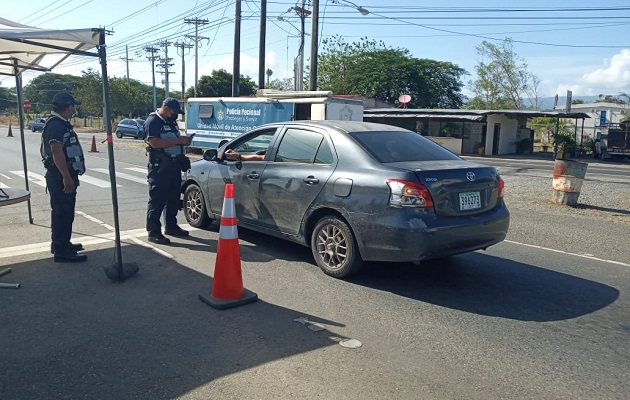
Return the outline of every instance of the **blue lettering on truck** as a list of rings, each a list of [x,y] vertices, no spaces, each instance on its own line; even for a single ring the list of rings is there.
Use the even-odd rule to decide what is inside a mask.
[[[230,140],[245,132],[267,123],[292,120],[293,115],[294,103],[267,102],[263,103],[243,102],[200,101],[194,102],[189,101],[186,119],[186,134],[196,134],[190,146],[196,147],[211,148],[217,148],[222,140]]]

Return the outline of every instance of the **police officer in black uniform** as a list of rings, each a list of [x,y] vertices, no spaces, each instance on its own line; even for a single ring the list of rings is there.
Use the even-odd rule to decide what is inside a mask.
[[[148,170],[149,198],[148,202],[146,227],[149,241],[158,244],[170,244],[170,240],[162,234],[160,219],[163,212],[165,225],[164,234],[177,237],[187,237],[190,233],[177,225],[177,213],[180,206],[181,172],[187,170],[190,166],[190,160],[185,156],[184,147],[190,145],[192,137],[181,136],[177,124],[178,114],[183,114],[179,101],[173,98],[167,98],[157,110],[149,115],[144,124],[147,137],[149,161]]]
[[[75,212],[76,196],[76,190],[79,185],[78,176],[85,172],[85,159],[78,137],[69,121],[76,111],[76,106],[82,103],[67,92],[60,92],[53,97],[51,114],[44,125],[40,151],[46,171],[45,177],[51,205],[51,237],[52,241],[51,250],[54,255],[54,262],[81,262],[87,260],[87,255],[76,253],[84,247],[78,243],[74,244],[70,242]]]

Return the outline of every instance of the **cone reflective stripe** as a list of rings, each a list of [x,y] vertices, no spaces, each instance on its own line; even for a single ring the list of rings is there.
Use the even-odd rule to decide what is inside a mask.
[[[233,183],[226,184],[217,251],[213,284],[211,295],[199,294],[200,300],[218,309],[228,308],[247,303],[257,299],[257,295],[243,287],[240,258],[240,252],[238,239],[237,220],[235,210]]]

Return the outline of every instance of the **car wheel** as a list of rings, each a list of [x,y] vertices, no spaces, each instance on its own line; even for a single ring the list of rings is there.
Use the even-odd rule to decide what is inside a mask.
[[[184,195],[184,212],[187,222],[192,226],[196,228],[202,228],[210,224],[212,220],[208,215],[205,204],[204,198],[200,188],[196,184],[192,184],[186,188]]]
[[[143,137],[143,136],[142,132],[139,132],[137,133],[135,138],[138,140],[142,139]]]
[[[36,132],[36,129],[33,127],[31,127],[31,131],[34,132]]]
[[[118,131],[116,131],[116,134],[117,138],[122,138],[123,136],[122,132]]]
[[[363,264],[354,235],[348,225],[343,221],[335,217],[330,216],[320,219],[316,225],[311,238],[311,248],[315,261],[325,274],[338,278],[346,277],[359,271]]]

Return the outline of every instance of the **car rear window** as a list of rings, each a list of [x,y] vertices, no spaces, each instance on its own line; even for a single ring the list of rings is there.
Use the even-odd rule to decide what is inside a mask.
[[[415,161],[448,160],[460,159],[459,157],[441,146],[429,140],[414,132],[398,131],[367,131],[363,132],[350,132],[349,135],[355,139],[365,150],[381,163]]]

